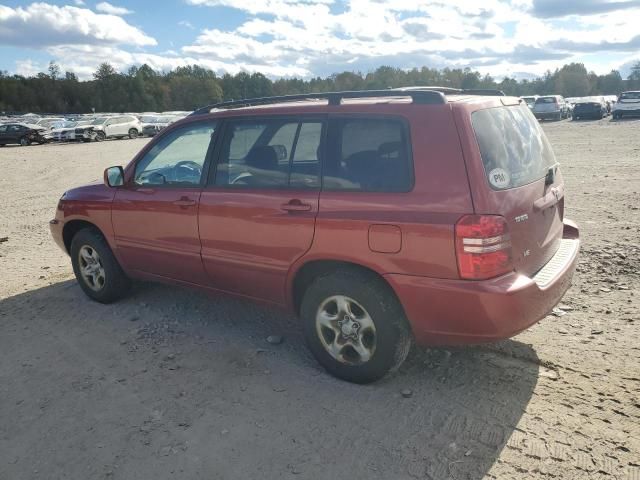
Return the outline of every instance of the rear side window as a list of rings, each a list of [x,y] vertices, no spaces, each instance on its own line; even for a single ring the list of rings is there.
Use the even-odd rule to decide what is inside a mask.
[[[554,97],[541,97],[536,100],[536,104],[550,104],[558,102],[556,101],[558,100]]]
[[[487,179],[494,190],[501,190],[518,187],[535,181],[545,176],[549,168],[556,163],[555,157],[551,147],[541,127],[526,105],[493,108],[477,111],[472,114],[472,123],[479,147]]]
[[[318,156],[324,123],[320,120],[304,120],[270,119],[266,120],[230,122],[222,144],[222,149],[215,177],[215,186],[231,186],[241,188],[318,188],[319,160]]]
[[[345,118],[332,120],[330,144],[338,151],[329,153],[323,161],[323,190],[351,190],[373,192],[406,192],[412,188],[412,165],[407,131],[403,122],[396,119]]]

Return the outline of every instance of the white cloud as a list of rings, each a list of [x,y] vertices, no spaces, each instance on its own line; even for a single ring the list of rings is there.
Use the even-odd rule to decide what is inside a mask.
[[[16,65],[15,70],[16,74],[21,75],[25,77],[31,77],[36,75],[40,72],[44,72],[47,66],[37,63],[30,59],[16,61]]]
[[[327,0],[186,0],[189,4],[220,8],[233,8],[248,14],[248,19],[234,30],[205,29],[191,45],[183,47],[183,53],[209,59],[222,59],[226,62],[257,66],[257,70],[266,69],[304,72],[304,76],[325,75],[346,69],[359,69],[366,71],[381,65],[389,65],[404,68],[425,66],[438,67],[469,67],[496,74],[512,71],[542,74],[546,69],[558,67],[568,61],[580,61],[581,55],[579,48],[565,42],[589,42],[579,47],[584,51],[607,50],[605,43],[610,41],[609,50],[626,45],[627,52],[633,48],[640,8],[613,9],[597,16],[588,9],[587,16],[572,17],[574,24],[533,16],[542,0],[393,0],[347,0],[343,2]]]
[[[74,0],[74,4],[77,6],[84,6],[85,4],[86,3],[82,0]]]
[[[103,13],[120,16],[130,14],[134,12],[126,8],[122,7],[115,6],[107,2],[101,2],[96,5],[96,10]]]
[[[17,7],[13,8],[0,5],[0,44],[37,48],[43,48],[54,45],[85,44],[124,44],[138,46],[147,46],[156,45],[156,40],[146,34],[140,29],[129,24],[119,16],[96,13],[88,9],[71,6],[60,7],[46,3],[33,3],[25,7]]]
[[[598,73],[603,73],[637,55],[640,38],[637,23],[640,7],[630,7],[625,1],[622,10],[611,9],[611,1],[603,13],[600,0],[590,0],[579,5],[582,15],[564,14],[577,6],[558,7],[552,0],[369,0],[183,0],[202,9],[189,10],[196,13],[199,22],[208,16],[211,20],[210,27],[203,30],[188,44],[174,47],[169,31],[165,42],[172,49],[150,53],[142,49],[157,44],[155,40],[120,17],[126,10],[103,1],[96,8],[105,12],[104,5],[117,15],[95,13],[88,9],[39,3],[13,8],[0,6],[0,43],[45,49],[66,70],[73,70],[81,77],[89,77],[100,62],[108,61],[121,71],[134,64],[147,63],[159,71],[195,63],[219,72],[258,71],[273,77],[327,75],[346,70],[369,71],[383,64],[401,68],[423,67],[469,67],[494,76],[540,74],[572,61],[584,61]],[[224,28],[220,19],[230,7],[246,17],[236,27]],[[182,21],[173,20],[181,27],[195,29],[186,10]],[[26,71],[37,67],[26,62],[21,68]],[[558,20],[554,12],[565,15]]]

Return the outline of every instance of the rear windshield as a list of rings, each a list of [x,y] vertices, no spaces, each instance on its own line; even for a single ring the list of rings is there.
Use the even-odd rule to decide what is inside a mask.
[[[526,105],[521,104],[517,106],[491,108],[477,111],[472,114],[472,123],[478,143],[488,182],[494,190],[502,190],[518,187],[536,181],[545,176],[549,168],[556,163],[555,157],[551,147],[542,129],[529,109]]]
[[[556,103],[556,98],[554,97],[540,97],[542,98],[538,98],[536,101],[537,104],[543,104]]]
[[[620,99],[621,100],[640,100],[640,92],[628,92],[621,94]]]

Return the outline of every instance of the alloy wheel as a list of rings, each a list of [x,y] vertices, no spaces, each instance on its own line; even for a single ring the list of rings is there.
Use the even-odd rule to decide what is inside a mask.
[[[99,291],[104,287],[106,278],[105,274],[105,270],[99,255],[97,251],[92,247],[88,245],[85,245],[80,248],[78,255],[78,260],[80,268],[80,272],[83,279],[88,287],[95,291]]]
[[[338,362],[348,365],[360,365],[369,361],[375,353],[377,340],[375,325],[371,317],[363,306],[351,298],[343,295],[335,295],[326,299],[319,307],[316,316],[316,332],[324,349]]]

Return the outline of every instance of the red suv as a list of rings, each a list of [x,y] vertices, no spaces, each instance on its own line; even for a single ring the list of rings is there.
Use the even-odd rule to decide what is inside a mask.
[[[226,293],[287,308],[299,316],[310,350],[331,374],[356,383],[372,382],[402,364],[413,340],[420,344],[463,344],[493,341],[515,335],[543,317],[558,303],[569,286],[577,261],[579,238],[577,226],[564,218],[564,183],[549,142],[526,104],[515,98],[446,89],[415,88],[409,89],[300,95],[228,102],[204,108],[162,131],[126,166],[106,169],[103,183],[68,190],[60,200],[51,228],[54,239],[70,255],[77,280],[87,296],[102,303],[112,302],[127,293],[130,278],[162,281]]]

